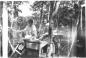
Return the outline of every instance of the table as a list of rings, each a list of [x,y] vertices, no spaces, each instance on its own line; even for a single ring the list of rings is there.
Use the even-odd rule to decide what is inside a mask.
[[[40,41],[36,40],[35,41],[31,41],[28,39],[24,39],[25,44],[25,48],[36,49],[34,50],[39,50],[40,45]]]
[[[39,58],[39,51],[40,45],[40,41],[37,40],[31,41],[28,39],[23,39],[25,43],[25,51],[26,49],[25,54],[26,56],[24,57],[28,56],[26,57],[35,58],[33,57],[38,58]]]

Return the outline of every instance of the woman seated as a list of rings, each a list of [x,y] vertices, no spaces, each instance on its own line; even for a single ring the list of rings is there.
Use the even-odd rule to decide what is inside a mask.
[[[36,26],[33,24],[33,20],[31,19],[29,19],[27,23],[27,25],[25,29],[24,30],[25,35],[25,39],[35,40],[37,36]]]

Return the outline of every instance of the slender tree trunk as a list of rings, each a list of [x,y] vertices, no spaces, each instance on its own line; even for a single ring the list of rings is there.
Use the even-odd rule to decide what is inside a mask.
[[[51,21],[53,21],[52,16],[54,3],[53,1],[50,1],[50,12],[49,17],[50,15],[49,20],[49,33],[51,41],[52,43],[52,38],[51,40],[52,36],[52,30],[53,26],[51,26]]]
[[[2,14],[3,18],[3,24],[4,28],[3,26],[3,32],[2,30],[3,34],[2,32],[3,40],[3,56],[4,58],[8,57],[8,18],[7,7],[6,3],[8,3],[4,1],[3,6],[3,16]]]
[[[2,12],[3,10],[2,11],[3,7],[3,2],[0,2],[0,27],[2,31]],[[0,33],[0,56],[2,56],[2,32],[1,30]]]
[[[85,35],[86,33],[86,0],[85,1]],[[85,58],[86,56],[86,34],[85,36]]]
[[[0,25],[2,25],[2,14],[3,2],[0,2]]]
[[[52,19],[53,7],[54,4],[53,1],[50,1],[50,8],[49,21],[49,35],[50,43],[50,47],[48,55],[49,58],[53,57],[51,55],[53,51],[53,47],[52,36],[52,28],[51,23]]]
[[[40,31],[42,26],[43,14],[43,5],[42,3],[42,7],[40,11],[41,16],[40,14],[40,20],[39,31]]]

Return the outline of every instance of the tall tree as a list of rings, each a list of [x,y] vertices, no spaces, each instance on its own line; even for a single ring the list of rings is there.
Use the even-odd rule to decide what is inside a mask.
[[[41,28],[42,28],[43,24],[44,23],[44,20],[48,21],[48,7],[47,6],[49,6],[49,4],[48,1],[35,1],[34,4],[32,6],[33,11],[35,11],[35,15],[34,16],[36,17],[37,16],[38,17],[39,23],[36,23],[40,25],[38,27],[39,29],[38,30],[41,31]],[[37,15],[38,15],[38,16]]]

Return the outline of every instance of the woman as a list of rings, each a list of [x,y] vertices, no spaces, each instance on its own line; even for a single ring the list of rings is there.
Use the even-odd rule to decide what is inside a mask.
[[[27,23],[27,25],[25,29],[24,28],[25,35],[26,33],[25,38],[26,38],[31,40],[36,39],[37,35],[37,33],[35,25],[33,24],[33,20],[31,19],[29,19]]]

